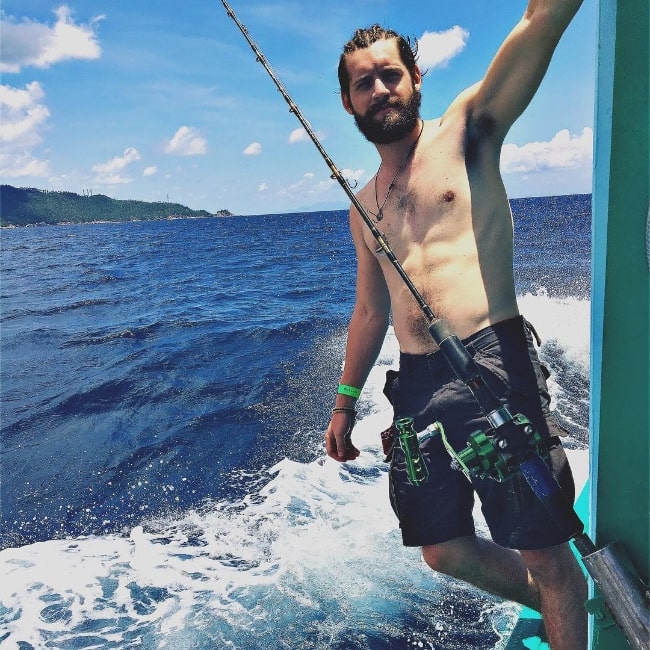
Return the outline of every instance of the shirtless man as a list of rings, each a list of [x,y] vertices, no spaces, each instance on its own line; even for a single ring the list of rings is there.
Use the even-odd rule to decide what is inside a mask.
[[[499,167],[501,146],[510,127],[530,102],[544,75],[558,41],[581,4],[581,0],[530,0],[524,16],[503,42],[482,80],[461,93],[439,120],[422,121],[419,115],[421,76],[408,41],[378,26],[356,32],[341,56],[339,70],[343,107],[353,116],[361,132],[376,146],[382,160],[376,175],[357,196],[386,237],[398,260],[437,316],[444,319],[469,348],[490,386],[513,413],[524,413],[548,442],[550,467],[571,499],[574,484],[548,408],[548,393],[527,322],[519,315],[513,280],[513,222]],[[431,477],[425,486],[413,487],[406,481],[403,454],[398,444],[393,447],[390,475],[391,503],[399,519],[404,545],[421,546],[424,560],[433,568],[504,598],[522,603],[541,612],[552,649],[580,650],[587,646],[586,583],[563,533],[559,531],[523,479],[468,482],[462,474],[449,468],[449,458],[438,438],[422,444]],[[348,439],[354,422],[354,404],[380,351],[391,313],[400,349],[400,371],[391,391],[395,417],[412,416],[418,431],[439,419],[457,451],[465,446],[468,433],[489,427],[466,387],[454,377],[427,331],[427,323],[413,297],[375,241],[355,208],[350,208],[350,224],[357,257],[356,302],[349,326],[344,368],[325,442],[328,455],[339,461],[354,460],[359,452]],[[478,493],[493,541],[476,536],[472,516],[473,492]]]

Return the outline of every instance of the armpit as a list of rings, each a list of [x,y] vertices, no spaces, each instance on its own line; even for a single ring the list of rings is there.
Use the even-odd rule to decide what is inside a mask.
[[[478,160],[481,145],[493,136],[497,128],[497,123],[495,118],[490,114],[485,111],[476,116],[469,116],[467,124],[465,142],[465,157],[466,163],[470,165]]]

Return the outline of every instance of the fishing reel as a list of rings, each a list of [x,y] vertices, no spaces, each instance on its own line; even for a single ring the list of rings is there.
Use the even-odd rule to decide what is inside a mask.
[[[407,476],[410,483],[416,486],[424,485],[428,479],[428,471],[420,450],[420,443],[439,435],[445,448],[452,459],[452,467],[463,472],[469,479],[491,479],[500,482],[508,481],[520,471],[521,463],[533,457],[544,459],[548,456],[548,451],[543,439],[536,431],[528,419],[520,413],[514,416],[508,415],[499,426],[485,431],[478,430],[469,435],[466,447],[457,452],[448,440],[442,424],[436,421],[418,436],[413,427],[413,418],[407,417],[395,420],[400,445],[404,453]]]
[[[501,482],[508,481],[519,472],[521,463],[535,456],[544,459],[548,456],[548,451],[543,439],[524,415],[518,414],[511,417],[497,428],[485,431],[479,430],[469,435],[466,447],[457,453],[447,439],[441,424],[436,422],[434,426],[441,438],[446,449],[452,458],[452,467],[461,470],[468,478],[483,479],[491,479]]]

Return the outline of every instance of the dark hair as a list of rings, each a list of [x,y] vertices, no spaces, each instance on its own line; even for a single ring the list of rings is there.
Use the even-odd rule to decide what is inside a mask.
[[[357,29],[351,39],[344,45],[338,67],[338,77],[341,92],[349,96],[350,79],[345,60],[346,55],[360,49],[364,49],[381,40],[396,39],[398,50],[402,62],[407,68],[412,77],[416,67],[417,52],[418,48],[417,39],[412,39],[403,36],[392,30],[384,28],[377,23],[370,27]]]

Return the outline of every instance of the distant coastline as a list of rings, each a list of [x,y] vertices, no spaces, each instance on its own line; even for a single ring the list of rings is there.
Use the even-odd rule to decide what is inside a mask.
[[[40,190],[35,188],[20,188],[2,184],[0,188],[0,227],[76,224],[111,222],[123,222],[196,218],[230,217],[234,215],[225,209],[213,213],[203,210],[193,210],[178,203],[112,199],[102,194],[92,195],[80,195],[72,192]]]
[[[101,194],[95,195],[80,195],[73,192],[40,190],[33,188],[19,188],[9,185],[0,185],[0,228],[29,227],[47,225],[61,225],[166,220],[202,218],[236,217],[226,208],[213,213],[203,210],[193,210],[178,203],[162,202],[149,202],[133,200],[117,200]],[[549,201],[561,200],[566,196],[574,196],[584,201],[584,214],[589,214],[591,209],[591,194],[578,194],[534,197],[524,197],[510,198],[509,202],[515,211],[520,204],[533,202],[542,205]],[[340,208],[335,210],[312,210],[316,212],[347,212],[348,208]],[[303,210],[294,214],[305,214],[310,210]]]

